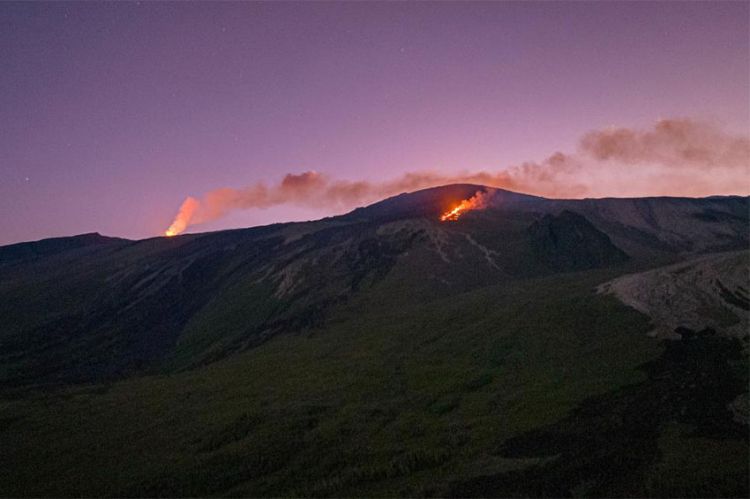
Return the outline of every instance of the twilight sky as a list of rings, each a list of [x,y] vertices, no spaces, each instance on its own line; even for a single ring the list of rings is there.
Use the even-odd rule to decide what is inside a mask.
[[[0,244],[93,231],[132,238],[161,235],[187,196],[197,197],[226,186],[233,205],[191,229],[198,231],[314,218],[347,211],[352,205],[391,193],[397,186],[476,178],[476,171],[502,175],[527,168],[573,165],[563,175],[543,185],[528,180],[499,183],[544,195],[583,196],[673,194],[750,193],[747,152],[750,101],[749,4],[745,2],[683,3],[281,3],[4,3],[0,12]],[[288,179],[316,181],[315,198],[331,186],[367,186],[365,197],[339,197],[332,203],[288,200],[264,203],[246,199],[266,188],[281,190],[284,175],[318,172]],[[428,173],[432,180],[414,184],[398,183],[410,172]],[[700,151],[684,151],[697,142]]]

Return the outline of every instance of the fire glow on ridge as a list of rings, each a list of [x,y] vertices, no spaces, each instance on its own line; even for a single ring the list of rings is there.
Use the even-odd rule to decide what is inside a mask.
[[[460,216],[469,211],[486,208],[487,204],[487,192],[480,191],[470,198],[463,200],[457,205],[440,216],[440,222],[453,221],[457,221]]]

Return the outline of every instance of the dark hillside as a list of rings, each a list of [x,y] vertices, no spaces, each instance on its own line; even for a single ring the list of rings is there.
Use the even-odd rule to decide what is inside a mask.
[[[566,210],[557,215],[547,214],[529,227],[532,243],[532,250],[542,262],[551,269],[561,271],[584,270],[622,263],[628,259],[627,255],[613,244],[608,236],[594,227],[584,216]]]
[[[749,287],[739,273],[747,261],[739,254],[703,254],[748,243],[747,198],[558,201],[469,185],[455,185],[397,196],[341,216],[318,221],[132,241],[89,235],[0,247],[0,447],[0,496],[328,496],[647,495],[682,496],[746,495],[747,473],[747,337],[740,332]],[[487,204],[441,223],[440,214],[482,191]],[[676,343],[649,337],[655,327],[680,340]],[[715,335],[691,324],[717,324]]]
[[[98,233],[89,233],[75,236],[46,239],[40,241],[19,243],[0,247],[0,267],[16,263],[36,260],[69,251],[106,246],[119,246],[130,242],[124,239],[103,236]]]

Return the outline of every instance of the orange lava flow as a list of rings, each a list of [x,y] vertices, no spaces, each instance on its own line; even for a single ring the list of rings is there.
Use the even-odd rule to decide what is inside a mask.
[[[457,206],[452,209],[441,215],[440,220],[444,222],[447,221],[456,221],[463,212],[470,208],[468,205],[468,200],[464,200]]]
[[[440,219],[442,222],[451,221],[456,221],[463,214],[468,211],[479,209],[484,209],[487,205],[486,192],[477,192],[475,195],[468,199],[463,200],[457,205],[448,211],[441,215]]]

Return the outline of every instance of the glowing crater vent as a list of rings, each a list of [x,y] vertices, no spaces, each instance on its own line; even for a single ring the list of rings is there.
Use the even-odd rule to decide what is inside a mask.
[[[440,218],[441,222],[451,221],[455,221],[466,212],[473,210],[483,209],[487,207],[489,198],[488,192],[482,191],[478,191],[475,195],[468,199],[463,200],[456,206],[442,214]]]

